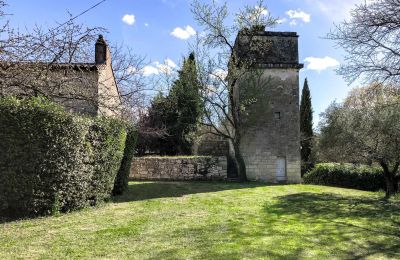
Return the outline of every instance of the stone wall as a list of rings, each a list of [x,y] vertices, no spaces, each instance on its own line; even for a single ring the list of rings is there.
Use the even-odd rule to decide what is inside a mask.
[[[227,162],[226,157],[219,157],[197,156],[195,157],[145,157],[133,158],[131,166],[130,179],[135,180],[169,180],[173,181],[180,180],[222,180],[226,179],[227,171]]]
[[[206,134],[201,136],[201,137],[198,141],[194,146],[193,150],[194,154],[198,155],[213,156],[227,156],[229,151],[229,148],[228,141],[222,137],[211,134]]]
[[[267,83],[261,87],[263,93],[257,93],[260,98],[259,102],[249,109],[249,115],[246,119],[246,127],[242,133],[241,147],[246,164],[247,170],[247,177],[251,180],[270,182],[280,182],[297,183],[301,181],[300,168],[300,142],[299,109],[298,71],[294,69],[269,69],[262,72],[262,77]],[[278,179],[277,174],[279,164],[283,164],[285,179]]]
[[[241,59],[255,60],[256,64],[237,83],[239,99],[248,105],[242,119],[241,133],[242,137],[240,145],[243,157],[246,164],[246,172],[249,180],[271,182],[297,183],[301,181],[300,168],[300,156],[299,89],[299,70],[303,67],[298,62],[298,34],[291,32],[258,32],[252,40],[265,43],[252,46],[250,39],[246,34],[239,34],[235,48]],[[249,51],[252,47],[257,47],[257,50]]]

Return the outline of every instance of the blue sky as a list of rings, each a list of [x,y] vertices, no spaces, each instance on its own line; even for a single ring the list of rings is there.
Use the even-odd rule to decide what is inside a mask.
[[[186,0],[107,0],[103,3],[78,19],[78,20],[91,26],[101,26],[107,29],[106,39],[131,46],[136,53],[146,56],[152,63],[148,68],[148,73],[154,72],[158,65],[168,59],[170,65],[178,64],[188,52],[188,44],[193,38],[194,31],[199,31],[190,11],[190,1]],[[323,112],[330,103],[335,100],[339,101],[345,97],[350,88],[335,72],[336,65],[343,62],[343,51],[332,42],[323,38],[333,27],[333,23],[338,23],[349,16],[349,12],[359,0],[271,0],[266,2],[269,12],[283,22],[271,30],[278,31],[295,31],[300,35],[299,42],[299,57],[301,62],[305,64],[305,68],[300,71],[300,87],[303,87],[304,77],[308,78],[314,110],[314,127],[318,119],[319,113]],[[75,15],[99,2],[101,0],[37,0],[33,1],[19,0],[8,1],[7,12],[12,14],[11,18],[13,26],[24,27],[32,27],[35,23],[46,26],[54,26],[56,22],[65,22],[69,17],[67,11]],[[254,5],[256,1],[244,0],[234,0],[227,3],[232,14],[245,5]]]

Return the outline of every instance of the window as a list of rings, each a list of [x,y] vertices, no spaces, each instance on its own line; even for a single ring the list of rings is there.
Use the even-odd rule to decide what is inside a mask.
[[[281,119],[281,113],[279,112],[274,112],[274,118],[277,119]]]

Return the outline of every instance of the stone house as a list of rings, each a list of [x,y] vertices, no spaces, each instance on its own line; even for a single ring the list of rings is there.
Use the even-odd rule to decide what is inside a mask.
[[[239,99],[257,100],[248,109],[244,121],[240,146],[246,165],[246,172],[249,180],[271,182],[299,183],[301,179],[300,134],[299,91],[299,70],[304,66],[298,62],[298,35],[294,32],[273,32],[261,30],[255,32],[251,32],[251,36],[245,33],[239,33],[235,43],[235,50],[241,59],[250,59],[252,63],[251,70],[247,72],[248,77],[238,83]]]
[[[101,34],[95,44],[95,63],[55,63],[33,62],[0,62],[0,96],[10,95],[14,95],[22,97],[27,96],[43,95],[64,106],[67,111],[91,115],[119,116],[122,107],[120,96],[115,79],[112,67],[110,49]]]

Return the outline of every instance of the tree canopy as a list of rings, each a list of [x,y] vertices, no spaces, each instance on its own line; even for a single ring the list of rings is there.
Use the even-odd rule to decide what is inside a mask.
[[[383,168],[387,187],[387,197],[398,191],[398,183],[400,179],[400,175],[398,172],[400,162],[400,91],[397,87],[379,84],[374,84],[367,87],[354,89],[342,104],[334,103],[324,112],[320,125],[321,134],[320,139],[320,147],[322,155],[328,160],[333,161],[346,162],[369,163],[376,162]]]
[[[200,86],[197,80],[197,72],[194,52],[184,59],[181,69],[178,73],[178,78],[173,82],[168,94],[164,96],[160,92],[153,100],[147,115],[143,117],[141,121],[142,126],[141,136],[144,141],[139,141],[139,148],[141,153],[145,153],[147,150],[154,153],[173,155],[179,154],[182,155],[187,155],[192,153],[192,147],[199,120],[202,114],[202,104],[199,93]]]
[[[300,113],[300,121],[301,143],[301,159],[304,166],[304,172],[308,168],[306,165],[310,164],[310,159],[312,147],[313,129],[313,112],[312,107],[310,90],[309,90],[307,78],[306,77],[303,87],[301,96]]]

